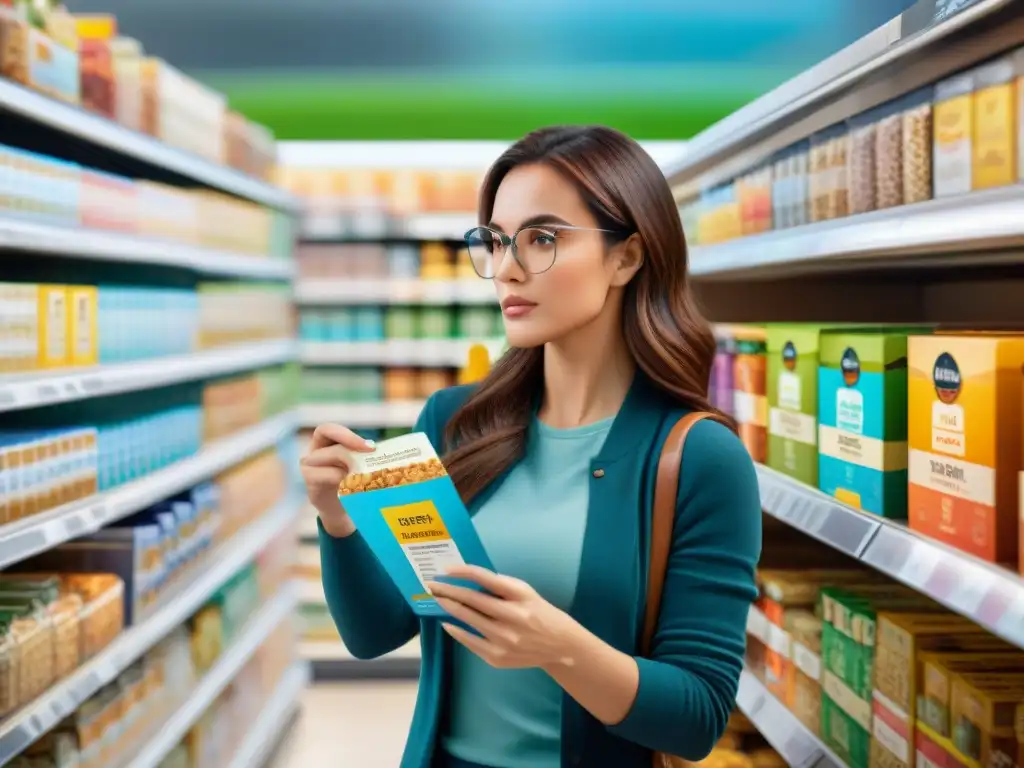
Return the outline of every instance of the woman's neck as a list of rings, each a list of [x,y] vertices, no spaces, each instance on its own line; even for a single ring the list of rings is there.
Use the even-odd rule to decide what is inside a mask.
[[[568,428],[584,425],[615,416],[618,412],[632,383],[635,372],[635,363],[627,348],[621,329],[621,316],[617,313],[606,312],[590,323],[556,342],[546,343],[544,349],[544,395],[538,418],[546,424],[556,428]]]

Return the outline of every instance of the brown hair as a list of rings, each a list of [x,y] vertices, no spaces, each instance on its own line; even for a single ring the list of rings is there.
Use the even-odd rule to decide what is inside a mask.
[[[482,224],[490,220],[498,187],[512,169],[529,164],[544,164],[559,171],[575,185],[600,228],[610,230],[609,242],[621,241],[638,232],[644,247],[645,263],[623,292],[623,330],[626,343],[639,369],[661,391],[681,406],[695,410],[717,412],[706,397],[716,344],[709,326],[696,307],[687,282],[687,249],[679,214],[667,181],[651,157],[633,140],[612,128],[598,127],[551,127],[532,132],[507,149],[486,174],[480,193],[479,216]],[[466,503],[523,455],[527,430],[543,386],[543,347],[509,349],[447,425],[445,437],[450,449],[443,462]]]

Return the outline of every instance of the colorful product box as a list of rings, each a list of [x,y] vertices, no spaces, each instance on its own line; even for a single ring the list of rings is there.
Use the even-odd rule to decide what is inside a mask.
[[[795,325],[768,326],[767,333],[768,466],[812,486],[818,486],[818,442],[817,413],[819,357],[821,328],[817,326]]]
[[[99,361],[98,352],[99,348],[98,329],[98,289],[94,286],[69,286],[68,291],[68,318],[69,364],[73,366],[87,366],[96,365]]]
[[[68,287],[57,285],[38,285],[39,351],[38,367],[43,369],[64,367],[70,363],[70,347],[69,338],[70,316],[68,310]]]
[[[821,338],[821,365],[819,371],[819,486],[823,491],[856,508],[889,518],[905,519],[907,506],[907,338],[905,333],[873,332],[839,333],[824,333]]]
[[[767,358],[764,328],[747,326],[735,329],[736,349],[733,365],[733,415],[736,420],[740,437],[754,461],[764,463],[767,457],[768,408],[767,389]]]
[[[945,335],[911,337],[908,348],[909,368],[909,521],[912,529],[991,562],[1015,563],[1018,553],[1018,482],[1022,455],[1022,400],[1024,353],[1024,335]]]
[[[734,362],[736,350],[736,341],[727,331],[722,331],[717,339],[716,352],[714,359],[709,390],[710,399],[713,406],[728,415],[733,415],[734,401]]]
[[[38,288],[35,284],[0,283],[0,373],[17,373],[36,369],[39,361],[39,311]]]

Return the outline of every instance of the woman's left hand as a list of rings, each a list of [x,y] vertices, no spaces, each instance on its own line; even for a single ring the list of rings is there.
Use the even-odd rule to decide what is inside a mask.
[[[452,624],[443,623],[444,631],[495,668],[543,668],[573,664],[569,643],[577,624],[569,615],[547,602],[526,582],[475,566],[464,565],[451,569],[446,575],[450,577],[475,582],[490,594],[446,583],[432,582],[428,587],[442,608],[456,618],[477,630],[482,637]]]

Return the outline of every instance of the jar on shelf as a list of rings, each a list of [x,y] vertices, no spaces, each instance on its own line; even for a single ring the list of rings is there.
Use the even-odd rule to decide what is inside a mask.
[[[878,114],[875,109],[849,119],[849,203],[851,215],[866,213],[875,210],[877,206],[876,183],[876,123]]]
[[[879,210],[903,204],[903,160],[902,147],[903,125],[903,113],[901,101],[897,101],[884,106],[879,110],[875,138],[875,185],[876,205]]]
[[[903,203],[908,205],[932,199],[932,148],[934,87],[928,87],[908,95],[903,104],[902,141],[903,173]]]

